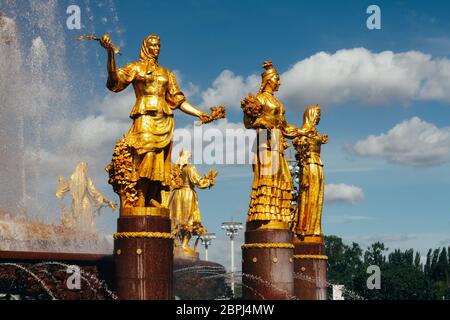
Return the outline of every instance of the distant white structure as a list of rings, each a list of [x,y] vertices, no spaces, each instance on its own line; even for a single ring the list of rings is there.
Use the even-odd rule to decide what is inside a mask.
[[[115,207],[115,204],[105,196],[97,190],[92,180],[88,175],[87,170],[87,163],[84,161],[80,161],[77,165],[75,170],[71,176],[69,181],[66,181],[64,177],[60,175],[58,187],[55,194],[57,198],[62,199],[67,192],[70,192],[72,199],[71,208],[71,212],[68,212],[63,205],[61,218],[63,226],[82,233],[97,234],[94,217],[96,212],[99,213],[101,208],[106,207],[111,207],[114,211]]]
[[[333,285],[332,288],[333,300],[345,300],[343,294],[344,289],[344,285]]]

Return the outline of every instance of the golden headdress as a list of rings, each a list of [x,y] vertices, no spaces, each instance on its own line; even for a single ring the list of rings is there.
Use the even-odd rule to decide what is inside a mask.
[[[190,162],[191,156],[192,156],[191,152],[188,151],[184,149],[182,149],[179,154],[179,158],[177,160],[175,164],[181,167],[182,167]]]
[[[314,125],[314,120],[317,113],[320,112],[320,105],[318,104],[314,106],[308,106],[305,110],[303,117],[303,123],[302,128],[309,130],[313,128],[314,128],[315,124]]]
[[[260,91],[261,93],[267,81],[274,75],[278,75],[278,73],[273,64],[271,60],[269,60],[263,62],[263,67],[265,70],[261,75],[262,79],[261,88],[260,86]]]

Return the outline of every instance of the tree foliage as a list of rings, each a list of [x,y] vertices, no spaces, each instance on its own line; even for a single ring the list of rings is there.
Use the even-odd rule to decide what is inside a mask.
[[[403,251],[396,249],[388,253],[389,249],[381,242],[372,243],[365,251],[355,242],[350,245],[344,244],[341,238],[334,236],[325,236],[325,242],[326,252],[329,264],[328,279],[331,284],[340,284],[345,286],[344,297],[349,299],[359,296],[365,299],[402,300],[450,299],[450,261],[449,248],[430,249],[427,254],[425,264],[422,263],[420,253],[411,249]],[[372,265],[379,266],[381,273],[381,289],[368,289],[367,280],[371,273],[367,273],[367,268]]]

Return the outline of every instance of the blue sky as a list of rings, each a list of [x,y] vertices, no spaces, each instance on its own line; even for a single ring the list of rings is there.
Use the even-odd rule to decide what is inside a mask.
[[[55,19],[53,23],[62,25],[62,34],[52,35],[43,33],[43,29],[35,28],[23,37],[23,46],[39,35],[49,46],[52,40],[59,39],[64,43],[64,62],[60,66],[71,92],[62,107],[66,121],[62,125],[67,131],[82,132],[82,138],[67,137],[66,148],[82,140],[87,145],[96,140],[91,148],[76,147],[62,154],[46,143],[43,148],[48,152],[49,164],[53,155],[65,164],[47,172],[48,182],[44,188],[50,195],[59,174],[69,175],[76,161],[87,158],[97,186],[111,198],[116,198],[107,184],[103,168],[108,162],[113,146],[130,124],[126,116],[132,105],[132,89],[120,94],[112,94],[106,90],[105,52],[96,43],[74,41],[76,35],[108,32],[115,43],[121,44],[123,56],[117,58],[118,65],[123,65],[137,58],[142,39],[150,33],[158,33],[162,42],[160,64],[177,72],[183,89],[189,93],[189,100],[204,109],[209,101],[225,102],[228,112],[227,125],[236,126],[243,120],[238,102],[247,92],[243,88],[255,91],[252,77],[258,79],[263,61],[271,58],[283,78],[279,98],[286,105],[288,121],[298,126],[307,103],[322,103],[322,119],[318,130],[331,136],[329,144],[324,146],[322,153],[327,184],[354,186],[361,196],[354,195],[355,189],[325,204],[323,226],[325,233],[341,236],[347,241],[356,241],[365,246],[377,240],[385,241],[390,249],[415,247],[424,254],[427,248],[450,245],[450,149],[450,3],[446,1],[280,1],[276,3],[267,1],[81,1],[60,2],[50,11],[40,8]],[[211,190],[199,191],[200,206],[205,225],[220,236],[216,243],[216,252],[213,243],[210,256],[224,262],[221,251],[226,244],[219,223],[230,218],[244,222],[249,199],[252,175],[250,166],[214,166],[219,172],[217,183]],[[83,30],[65,30],[65,10],[68,4],[79,4],[82,15]],[[370,30],[366,28],[367,6],[377,4],[381,9],[382,30]],[[106,233],[114,232],[116,214],[105,213],[98,220],[99,227]],[[178,112],[175,125],[180,128],[192,126],[195,119]],[[109,120],[104,138],[88,135],[89,130],[102,127]],[[226,96],[222,86],[239,89],[235,96]],[[48,195],[50,210],[57,210],[58,202]],[[20,22],[23,32],[31,24]],[[206,172],[210,166],[199,166],[200,171]],[[62,132],[60,127],[46,132]],[[375,71],[367,70],[366,66],[375,66]],[[432,154],[430,160],[422,154]]]

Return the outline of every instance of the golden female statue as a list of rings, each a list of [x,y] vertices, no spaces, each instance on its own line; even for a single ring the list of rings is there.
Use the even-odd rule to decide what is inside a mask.
[[[121,198],[121,208],[130,207],[167,207],[168,203],[170,179],[172,141],[174,130],[174,116],[173,111],[178,108],[187,114],[198,117],[203,124],[225,116],[223,107],[211,108],[214,112],[209,115],[199,110],[186,101],[184,94],[180,91],[173,73],[169,70],[159,65],[158,58],[160,51],[160,38],[153,34],[143,40],[139,60],[131,63],[122,68],[116,68],[115,57],[116,47],[112,45],[111,40],[108,35],[104,35],[100,41],[101,45],[108,50],[108,61],[107,65],[108,73],[107,88],[114,92],[119,92],[125,89],[128,85],[132,84],[136,95],[136,101],[130,115],[133,123],[128,133],[118,142],[114,151],[112,163],[107,167],[110,177],[109,181]]]
[[[247,222],[264,223],[272,222],[272,226],[278,222],[287,228],[292,219],[292,192],[293,186],[292,179],[284,153],[287,144],[283,137],[292,138],[297,137],[299,129],[287,123],[284,116],[285,109],[282,103],[276,98],[275,93],[280,87],[280,78],[271,61],[266,61],[262,66],[266,69],[262,74],[262,81],[259,93],[255,96],[249,94],[241,103],[244,114],[244,124],[247,129],[251,128],[257,130],[257,152],[253,166],[254,178],[253,182]]]
[[[198,197],[194,188],[197,187],[201,189],[209,188],[214,185],[217,172],[213,170],[209,171],[205,176],[201,176],[198,172],[195,166],[190,164],[191,153],[185,150],[182,150],[174,167],[176,173],[174,177],[175,185],[170,195],[169,205],[171,213],[172,226],[172,230],[176,232],[181,243],[181,247],[185,254],[195,251],[195,246],[193,250],[189,248],[189,242],[192,236],[199,236],[208,232],[202,224],[198,203]]]
[[[293,232],[301,237],[300,239],[311,242],[320,242],[322,238],[321,220],[324,195],[324,181],[323,164],[320,157],[321,145],[328,143],[328,136],[319,134],[316,127],[319,124],[321,115],[320,105],[307,107],[304,113],[303,120],[303,124],[300,130],[300,135],[292,142],[296,148],[300,162],[300,179],[301,183],[299,200],[293,226]]]

